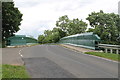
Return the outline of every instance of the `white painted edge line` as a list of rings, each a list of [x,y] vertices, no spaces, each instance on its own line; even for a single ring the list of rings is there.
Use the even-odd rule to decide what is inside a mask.
[[[21,52],[24,48],[20,50],[19,53],[19,54],[22,58],[23,56],[21,53]]]
[[[22,58],[23,56],[21,53],[22,50],[26,48],[22,48],[23,49],[19,50],[19,54]],[[25,47],[27,48],[29,47]]]
[[[112,62],[119,63],[118,61],[115,61],[105,58],[93,55],[86,54],[82,52],[81,53],[81,54],[93,57],[101,59]],[[80,53],[80,51],[74,50],[70,48],[67,47],[67,48],[63,46],[65,48],[71,50],[75,52]]]
[[[21,51],[27,48],[30,48],[28,47],[24,47],[26,48],[21,48],[23,49],[19,50],[19,54],[21,57],[23,64],[24,66],[25,64],[25,62],[23,60],[23,54],[22,56]]]
[[[24,47],[26,48],[21,48],[23,49],[19,50],[19,54],[22,58],[23,56],[23,54],[22,56],[21,51],[27,48],[30,48],[28,47]]]

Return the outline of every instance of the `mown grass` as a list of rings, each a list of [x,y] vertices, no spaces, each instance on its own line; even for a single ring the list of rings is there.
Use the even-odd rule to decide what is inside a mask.
[[[85,54],[88,54],[97,56],[109,59],[117,61],[120,61],[119,59],[120,55],[118,54],[105,53],[101,52],[85,52]]]
[[[2,65],[0,63],[0,80],[2,79]]]
[[[6,65],[2,65],[2,76],[3,80],[5,78],[30,78],[30,77],[27,73],[24,66],[20,66]]]

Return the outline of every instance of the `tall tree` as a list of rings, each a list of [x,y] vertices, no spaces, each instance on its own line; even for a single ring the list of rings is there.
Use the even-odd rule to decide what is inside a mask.
[[[53,28],[53,30],[46,30],[44,31],[44,35],[39,35],[38,38],[38,42],[41,43],[55,43],[59,41],[60,39],[61,38],[67,35],[66,34],[66,33],[59,28]]]
[[[76,19],[71,20],[71,23],[70,21],[68,31],[69,35],[80,34],[80,33],[84,33],[87,28],[87,23],[82,21],[83,20],[79,20],[78,18]]]
[[[38,37],[38,41],[39,43],[43,43],[45,38],[45,36],[43,35],[39,35]]]
[[[22,15],[18,9],[19,8],[14,7],[14,2],[2,2],[2,38],[3,44],[7,38],[14,35],[14,33],[15,33],[20,30],[19,25],[21,25],[21,23],[20,23],[22,20]]]
[[[60,17],[58,21],[56,21],[56,26],[58,27],[63,31],[67,33],[67,30],[69,25],[69,21],[70,21],[67,15],[63,15],[65,16]]]
[[[45,30],[44,32],[45,36],[47,36],[53,33],[52,32],[51,30]]]
[[[60,38],[65,37],[66,36],[66,32],[63,31],[59,28],[55,28],[57,27],[53,28],[52,32],[54,33],[58,33]]]
[[[67,15],[60,17],[58,21],[56,21],[56,26],[62,30],[63,31],[67,33],[67,35],[79,34],[85,32],[85,31],[87,27],[87,23],[83,22],[84,21],[77,19],[79,18],[71,20],[70,20]]]
[[[105,13],[101,10],[100,12],[93,12],[90,14],[89,15],[86,19],[90,22],[91,27],[95,28],[94,29],[93,32],[97,34],[101,37],[101,39],[107,42],[111,41],[115,42],[116,40],[119,35],[120,29],[120,20],[119,15],[112,13]]]

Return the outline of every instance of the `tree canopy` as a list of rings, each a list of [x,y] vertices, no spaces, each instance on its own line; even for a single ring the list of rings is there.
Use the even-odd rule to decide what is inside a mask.
[[[21,25],[21,23],[20,23],[22,20],[22,15],[18,9],[19,8],[14,7],[14,2],[2,2],[2,39],[3,43],[8,37],[15,35],[13,34],[20,30],[19,25]]]
[[[46,30],[44,31],[44,35],[39,35],[38,38],[38,42],[43,44],[44,43],[55,43],[59,41],[60,39],[61,38],[66,36],[66,33],[60,29],[58,28],[53,28],[53,30]]]
[[[63,15],[65,16],[60,17],[58,21],[56,21],[56,27],[53,28],[53,30],[46,30],[44,31],[44,35],[39,35],[38,40],[39,43],[54,43],[58,42],[61,38],[69,35],[77,34],[85,32],[85,31],[87,27],[87,23],[83,22],[84,21],[77,19],[79,18],[71,20],[70,20],[67,15]]]
[[[113,42],[114,45],[117,41],[118,44],[118,40],[117,39],[120,35],[120,20],[119,15],[112,13],[105,13],[101,10],[100,12],[93,12],[90,14],[89,15],[86,19],[88,20],[91,26],[92,28],[93,26],[93,29],[89,29],[89,31],[93,31],[94,33],[98,34],[103,41],[103,42],[108,43]]]
[[[84,33],[87,28],[87,23],[82,21],[82,20],[77,19],[79,18],[71,20],[70,20],[67,15],[63,15],[65,16],[60,17],[58,21],[56,21],[56,26],[62,30],[63,31],[67,33],[67,35],[72,35],[77,34]]]
[[[83,20],[79,20],[78,18],[76,19],[71,20],[69,24],[68,31],[69,35],[71,35],[83,33],[86,31],[87,27],[87,23],[82,21]]]
[[[97,33],[100,38],[101,38],[102,42],[102,43],[115,44],[120,44],[120,18],[118,14],[112,13],[104,13],[101,9],[100,12],[93,12],[85,19],[89,21],[91,28],[90,28],[86,31],[87,27],[87,23],[83,21],[78,19],[78,18],[70,20],[67,15],[66,15],[59,17],[59,18],[56,22],[56,27],[51,30],[46,30],[44,31],[44,35],[43,34],[42,36],[44,36],[44,40],[42,41],[46,43],[56,42],[60,40],[60,38],[70,35],[78,34],[86,32],[94,32],[96,35]],[[38,39],[41,41],[43,40]],[[41,37],[41,34],[40,36]]]

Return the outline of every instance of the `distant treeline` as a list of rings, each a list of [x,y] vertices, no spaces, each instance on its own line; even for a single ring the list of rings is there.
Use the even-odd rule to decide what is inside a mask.
[[[45,30],[43,35],[39,35],[38,38],[38,42],[42,44],[47,43],[55,43],[57,42],[63,37],[71,35],[78,34],[86,32],[93,32],[97,34],[101,39],[101,43],[112,44],[120,44],[120,18],[118,14],[112,13],[104,13],[101,9],[100,12],[92,12],[91,14],[87,15],[89,16],[85,19],[88,20],[91,27],[92,28],[87,29],[88,24],[82,20],[76,19],[70,20],[67,15],[65,15],[59,18],[56,22],[56,27],[51,30]]]

